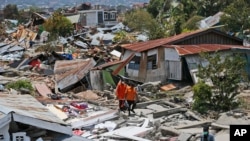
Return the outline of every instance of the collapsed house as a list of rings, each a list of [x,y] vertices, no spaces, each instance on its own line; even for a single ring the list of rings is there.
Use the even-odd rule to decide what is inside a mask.
[[[29,95],[7,95],[1,94],[1,100],[0,98],[1,104],[0,117],[0,131],[1,141],[18,141],[22,140],[25,141],[29,141],[41,138],[40,140],[54,140],[61,141],[68,138],[72,137],[72,131],[71,127],[51,113],[48,109],[36,100],[36,99]]]
[[[196,72],[198,65],[207,63],[199,57],[199,53],[204,52],[213,53],[217,51],[228,53],[241,52],[249,59],[248,47],[242,46],[242,41],[214,29],[206,29],[162,39],[147,41],[146,37],[139,39],[141,42],[122,46],[123,52],[116,51],[112,41],[115,32],[122,30],[130,30],[120,23],[116,26],[103,28],[85,28],[72,36],[65,38],[61,37],[55,46],[56,50],[45,54],[34,51],[37,46],[42,46],[49,33],[44,31],[40,36],[41,40],[34,46],[30,48],[29,41],[35,41],[37,34],[21,26],[13,36],[17,45],[12,42],[0,44],[0,55],[10,55],[9,58],[0,58],[5,61],[16,60],[9,65],[14,71],[9,68],[0,68],[0,74],[10,75],[14,78],[0,77],[0,91],[6,94],[1,94],[0,104],[2,108],[0,114],[0,140],[12,139],[39,140],[66,140],[130,140],[147,141],[151,140],[172,141],[194,141],[199,140],[203,125],[212,125],[211,129],[216,136],[217,140],[224,140],[228,134],[230,122],[222,120],[228,118],[236,123],[249,123],[244,112],[224,113],[218,121],[213,121],[191,111],[187,101],[192,98],[188,97],[182,101],[177,98],[177,94],[173,94],[174,100],[166,98],[170,94],[165,92],[178,88],[173,85],[167,85],[161,86],[161,81],[172,80],[197,82]],[[117,113],[118,102],[115,98],[114,88],[121,77],[126,80],[136,82],[141,103],[137,103],[136,113],[129,117],[124,113]],[[116,12],[112,11],[106,12],[99,10],[87,10],[77,15],[68,17],[78,30],[81,25],[95,25],[104,23],[108,26],[112,25]],[[23,77],[30,79],[37,93],[35,96],[38,101],[27,95],[19,95],[19,92],[3,89],[8,82],[17,80]],[[35,29],[47,19],[41,15],[35,12],[30,27]],[[18,52],[22,54],[15,59],[9,54]],[[190,86],[188,91],[180,92],[176,93],[191,93]],[[14,73],[21,76],[15,78]],[[28,93],[25,91],[20,94]],[[43,103],[46,107],[39,103]]]

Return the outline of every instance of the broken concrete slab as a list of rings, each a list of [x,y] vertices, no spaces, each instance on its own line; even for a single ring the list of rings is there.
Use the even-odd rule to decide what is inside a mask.
[[[192,111],[188,110],[185,114],[187,116],[189,116],[199,121],[203,121],[203,119],[198,116],[194,113]]]
[[[219,132],[215,135],[215,141],[229,141],[230,139],[230,137],[229,130],[223,130]]]
[[[215,123],[222,125],[227,125],[236,124],[240,125],[238,124],[250,124],[250,120],[243,117],[237,118],[233,116],[235,115],[230,115],[227,113],[222,113],[221,115]]]
[[[161,133],[164,137],[165,136],[169,135],[172,136],[177,136],[181,133],[179,131],[173,128],[164,126],[162,126],[160,127]]]
[[[174,127],[177,129],[184,129],[188,128],[201,127],[205,125],[210,125],[211,123],[211,121],[196,121],[192,122],[192,123],[188,125],[180,126]]]
[[[154,112],[153,115],[154,118],[157,118],[162,116],[166,116],[176,113],[180,113],[185,112],[188,110],[185,108],[179,107],[177,108],[173,108],[158,112]]]
[[[215,129],[229,129],[231,127],[228,125],[221,125],[216,123],[212,123],[211,126]]]
[[[150,109],[135,109],[135,111],[136,115],[141,116],[145,115],[152,114],[154,111]]]
[[[148,109],[150,109],[156,111],[156,112],[168,110],[162,106],[158,104],[151,104],[145,107]]]
[[[149,105],[152,104],[160,102],[162,100],[157,100],[153,101],[150,101],[138,103],[136,106],[138,108],[144,108]]]
[[[193,134],[201,134],[203,131],[203,127],[197,128],[199,127],[194,127],[196,128],[188,128],[182,129],[178,129],[179,132]]]
[[[182,133],[178,136],[177,141],[188,141],[189,139],[192,135],[193,134],[184,133]]]
[[[136,126],[126,126],[128,127],[123,127],[110,132],[105,133],[100,135],[100,136],[107,137],[119,137],[119,136],[127,138],[127,137],[123,135],[130,135],[129,139],[132,135],[132,137],[135,136],[141,137],[146,135],[148,131],[152,130],[152,128],[134,127]]]

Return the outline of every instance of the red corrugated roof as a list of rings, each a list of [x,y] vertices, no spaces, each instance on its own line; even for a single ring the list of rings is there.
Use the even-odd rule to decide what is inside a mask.
[[[175,48],[175,49],[181,57],[182,56],[194,54],[198,54],[202,52],[212,52],[224,50],[229,50],[235,48],[244,49],[248,49],[246,48],[250,49],[250,48],[238,45],[229,45],[213,44],[202,44],[198,45],[163,45],[167,48]]]
[[[179,35],[174,36],[166,38],[159,39],[146,41],[147,42],[140,42],[131,44],[127,44],[123,46],[122,47],[126,49],[138,52],[140,52],[155,48],[156,47],[163,45],[168,44],[177,40],[179,40],[195,34],[208,30],[209,29],[205,29],[203,30],[199,30],[191,32],[179,34]]]

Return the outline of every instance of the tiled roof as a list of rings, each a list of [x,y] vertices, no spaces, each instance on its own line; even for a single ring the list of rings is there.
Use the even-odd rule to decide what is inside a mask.
[[[244,46],[236,45],[229,45],[213,44],[201,44],[199,45],[165,45],[166,48],[175,48],[175,49],[181,57],[182,56],[196,54],[198,54],[202,52],[212,52],[224,50],[229,50],[234,48],[243,49],[250,49],[250,48]]]

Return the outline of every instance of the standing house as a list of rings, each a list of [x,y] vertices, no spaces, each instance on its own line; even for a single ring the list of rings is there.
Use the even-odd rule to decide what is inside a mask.
[[[184,33],[171,37],[148,41],[144,42],[140,42],[132,44],[123,45],[123,54],[121,58],[123,60],[127,59],[133,52],[135,55],[125,67],[126,75],[131,78],[143,82],[156,81],[177,80],[181,81],[186,80],[190,81],[193,77],[193,82],[196,83],[195,75],[191,72],[195,72],[198,64],[206,64],[206,62],[199,57],[199,53],[204,52],[226,51],[230,51],[234,48],[241,49],[248,49],[242,45],[243,41],[237,38],[228,35],[220,31],[210,28],[211,29],[199,30],[188,33]]]
[[[116,26],[114,25],[118,24],[117,19],[117,11],[115,10],[105,10],[104,13],[104,23],[106,27]]]
[[[80,14],[80,24],[83,26],[94,26],[99,25],[104,23],[104,11],[102,10],[81,10],[83,11],[78,11],[78,14]]]

